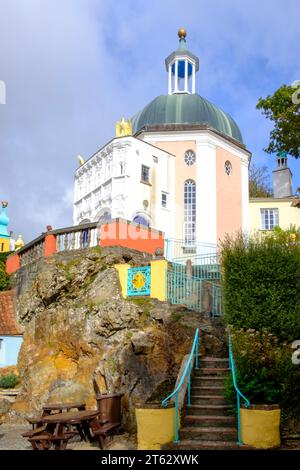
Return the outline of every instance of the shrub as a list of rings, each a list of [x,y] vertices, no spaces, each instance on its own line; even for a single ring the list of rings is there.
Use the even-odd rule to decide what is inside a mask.
[[[300,416],[300,404],[299,400],[300,392],[300,370],[299,366],[292,364],[292,349],[289,343],[280,343],[278,338],[270,333],[266,330],[260,331],[239,329],[233,332],[232,336],[233,352],[236,368],[236,373],[237,383],[240,390],[252,404],[274,404],[278,402],[286,415],[293,416]],[[227,380],[226,397],[234,402],[236,398],[236,393],[230,376]]]
[[[8,374],[6,375],[0,376],[0,388],[8,389],[9,388],[13,388],[17,385],[18,385],[20,381],[18,376],[14,374]]]
[[[299,232],[292,234],[288,231],[278,230],[262,239],[255,237],[248,239],[241,234],[233,239],[227,238],[222,246],[223,279],[224,297],[225,321],[237,328],[252,328],[259,330],[266,328],[272,333],[278,336],[280,340],[292,341],[300,338],[300,243],[296,241],[299,237]]]
[[[6,266],[5,261],[1,261],[0,259],[0,291],[5,291],[10,289],[10,281],[9,277],[6,272]]]

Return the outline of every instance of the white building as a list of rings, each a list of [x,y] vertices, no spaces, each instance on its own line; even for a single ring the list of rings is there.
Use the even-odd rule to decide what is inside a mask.
[[[81,166],[77,170],[75,176],[74,211],[74,225],[95,221],[103,222],[119,217],[156,228],[171,236],[175,229],[175,156],[150,144],[131,136],[114,138]]]
[[[196,93],[196,74],[199,68],[199,59],[186,49],[185,30],[179,30],[179,48],[168,56],[165,62],[168,75],[167,95],[158,96],[132,118],[133,136],[114,139],[79,168],[75,176],[74,225],[89,221],[103,221],[109,218],[122,217],[164,231],[165,236],[183,240],[188,245],[207,243],[215,244],[228,233],[248,229],[248,169],[250,154],[242,140],[240,130],[231,116]]]

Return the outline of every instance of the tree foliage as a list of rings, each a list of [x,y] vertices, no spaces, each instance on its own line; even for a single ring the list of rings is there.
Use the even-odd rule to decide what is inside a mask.
[[[270,141],[268,147],[264,150],[268,153],[279,153],[284,152],[296,158],[300,158],[300,91],[292,86],[282,85],[273,95],[269,95],[265,98],[260,98],[256,107],[262,111],[262,114],[272,121],[274,126],[270,133]]]
[[[0,256],[0,291],[5,291],[10,289],[10,281],[9,277],[6,272],[6,259],[8,255],[7,253],[1,253]]]
[[[270,178],[268,169],[266,166],[258,167],[251,163],[249,170],[249,196],[254,198],[255,197],[271,197],[273,194],[272,188],[270,182]]]

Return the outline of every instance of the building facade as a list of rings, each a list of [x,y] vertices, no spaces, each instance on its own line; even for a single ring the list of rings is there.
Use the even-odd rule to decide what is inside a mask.
[[[300,230],[300,194],[293,196],[292,178],[292,174],[288,166],[286,154],[282,154],[277,157],[277,163],[276,168],[273,172],[273,187],[274,197],[260,198],[250,198],[249,205],[250,226],[251,232],[269,231],[278,226],[283,229],[288,229],[292,227]]]
[[[217,244],[227,233],[231,234],[239,230],[249,230],[248,167],[251,155],[242,140],[241,132],[231,116],[196,93],[196,78],[199,67],[199,59],[187,49],[185,30],[179,30],[179,48],[168,56],[165,63],[168,76],[167,85],[168,94],[156,97],[131,119],[132,136],[115,139],[105,146],[78,169],[75,175],[74,208],[74,225],[90,221],[102,223],[111,218],[120,217],[164,231],[166,238],[178,238],[188,245],[208,243]],[[122,120],[118,127],[126,125]]]

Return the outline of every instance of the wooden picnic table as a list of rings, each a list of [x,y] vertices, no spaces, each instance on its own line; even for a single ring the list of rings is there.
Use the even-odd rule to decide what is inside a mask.
[[[87,405],[83,402],[71,402],[67,403],[64,403],[48,404],[42,407],[43,411],[43,416],[51,414],[53,412],[61,413],[64,411],[68,412],[73,409],[77,409],[79,411],[85,410],[86,406]]]
[[[47,425],[47,429],[49,429],[55,435],[64,436],[65,433],[69,431],[70,425],[76,426],[77,429],[82,439],[87,439],[91,441],[93,438],[90,432],[90,427],[93,431],[99,429],[100,425],[98,419],[99,414],[99,410],[80,410],[78,411],[71,411],[58,413],[54,414],[50,414],[41,418],[43,423]]]

